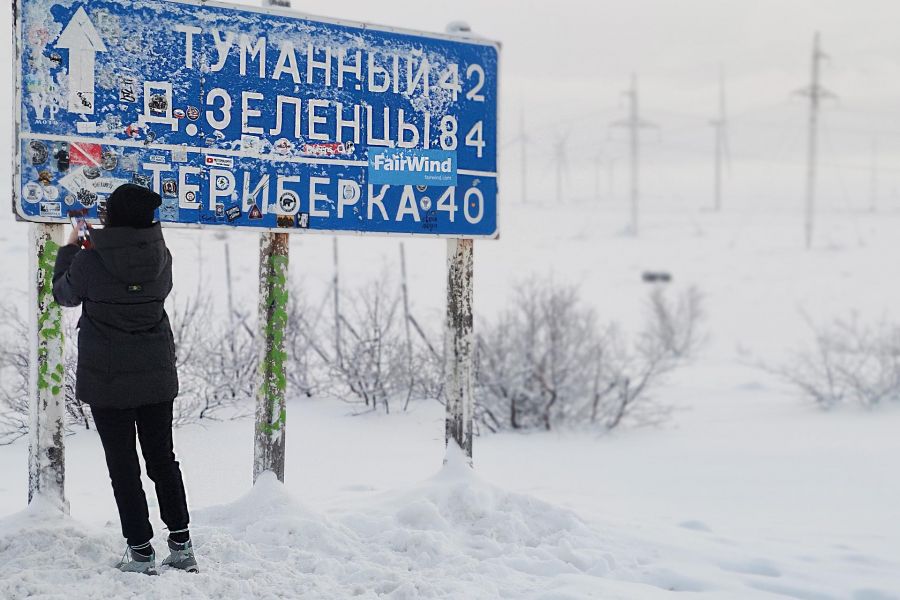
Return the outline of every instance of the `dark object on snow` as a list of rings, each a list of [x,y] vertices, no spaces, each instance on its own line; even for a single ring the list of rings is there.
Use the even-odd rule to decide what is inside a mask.
[[[59,304],[70,307],[84,304],[79,324],[76,393],[81,400],[96,408],[131,408],[172,401],[178,394],[174,339],[164,303],[172,288],[172,258],[165,244],[160,224],[155,224],[148,228],[116,227],[94,230],[92,234],[93,250],[81,250],[75,245],[63,246],[58,253],[54,273],[54,297]]]
[[[107,211],[106,224],[110,227],[132,227],[138,229],[152,227],[156,210],[161,205],[162,201],[159,195],[145,187],[133,184],[123,184],[114,191],[107,200]]]
[[[107,464],[119,512],[123,535],[131,546],[139,546],[151,540],[153,536],[145,494],[141,486],[140,471],[135,440],[135,426],[149,478],[154,482],[162,520],[170,531],[188,530],[189,517],[181,471],[173,450],[172,425],[172,401],[133,409],[93,409],[92,414],[105,452]]]
[[[672,277],[670,273],[666,272],[659,272],[645,271],[642,275],[642,280],[646,283],[669,283],[672,281]]]

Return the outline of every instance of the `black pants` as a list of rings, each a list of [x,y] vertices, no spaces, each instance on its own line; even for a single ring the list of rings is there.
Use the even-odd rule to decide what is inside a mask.
[[[150,541],[153,536],[146,499],[141,482],[141,474],[135,439],[136,429],[149,478],[154,482],[162,520],[170,531],[188,528],[189,517],[181,471],[173,451],[172,422],[173,401],[130,409],[91,409],[103,447],[117,505],[123,534],[129,544],[135,546]]]

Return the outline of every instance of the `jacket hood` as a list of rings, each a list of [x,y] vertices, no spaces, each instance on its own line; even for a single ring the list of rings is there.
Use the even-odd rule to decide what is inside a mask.
[[[104,266],[114,277],[126,283],[143,283],[155,280],[160,277],[168,263],[169,257],[160,224],[156,223],[149,228],[115,227],[93,230],[90,237],[94,248]]]

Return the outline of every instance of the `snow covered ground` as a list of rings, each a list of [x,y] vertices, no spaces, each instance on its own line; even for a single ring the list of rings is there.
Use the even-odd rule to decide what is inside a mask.
[[[686,597],[886,600],[900,597],[900,410],[819,412],[754,364],[778,361],[810,336],[806,317],[819,322],[857,312],[864,321],[899,317],[900,285],[891,279],[900,215],[837,213],[822,218],[817,247],[809,253],[801,249],[801,223],[794,215],[766,210],[721,215],[656,206],[649,209],[639,241],[621,235],[626,213],[607,204],[505,208],[502,241],[476,244],[476,305],[483,315],[502,309],[514,281],[533,275],[579,284],[604,318],[636,326],[648,289],[639,279],[642,269],[670,269],[677,287],[697,285],[706,296],[710,341],[693,365],[677,373],[655,397],[674,409],[671,419],[660,427],[624,430],[606,436],[584,433],[498,435],[476,439],[474,475],[452,460],[442,472],[442,407],[419,402],[409,414],[350,416],[352,407],[324,399],[290,401],[286,486],[267,480],[251,490],[252,424],[247,420],[178,429],[176,444],[185,471],[202,574],[193,577],[171,572],[154,579],[120,574],[110,568],[123,547],[99,442],[92,431],[67,438],[67,487],[72,516],[61,518],[44,505],[26,509],[26,445],[21,441],[0,451],[0,598],[534,598],[549,599]],[[168,231],[176,262],[176,288],[191,294],[199,278],[201,286],[221,290],[223,241],[206,234]],[[440,318],[444,244],[427,241],[407,241],[413,302],[423,320]],[[374,277],[396,261],[397,240],[341,238],[342,279],[349,284]],[[330,238],[312,236],[293,239],[292,276],[316,301],[326,292],[330,273]],[[25,229],[4,217],[0,245],[8,257],[2,295],[23,301]],[[237,234],[229,236],[242,301],[252,306],[256,238]],[[157,521],[157,549],[164,547],[162,527]]]

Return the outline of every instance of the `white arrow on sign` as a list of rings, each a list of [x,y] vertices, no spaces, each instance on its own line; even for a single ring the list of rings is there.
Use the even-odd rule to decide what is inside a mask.
[[[69,50],[68,105],[68,110],[73,113],[94,114],[95,70],[95,53],[100,52],[106,52],[107,48],[84,9],[80,7],[73,16],[62,32],[56,44],[57,48]]]

